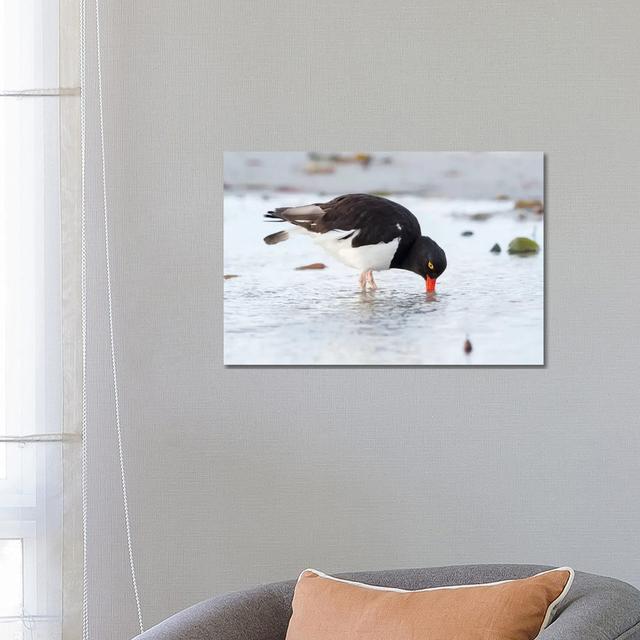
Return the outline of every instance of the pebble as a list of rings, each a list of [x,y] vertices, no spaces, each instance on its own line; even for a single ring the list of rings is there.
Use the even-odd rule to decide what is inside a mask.
[[[327,268],[327,266],[323,263],[311,263],[311,264],[300,266],[295,268],[295,270],[319,270]]]
[[[533,254],[538,252],[540,247],[536,241],[526,237],[515,237],[510,243],[508,247],[508,252],[511,254]]]

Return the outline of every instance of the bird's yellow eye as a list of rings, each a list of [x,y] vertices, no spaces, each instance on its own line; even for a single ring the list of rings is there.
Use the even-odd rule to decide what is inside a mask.
[[[433,264],[430,260],[428,263],[428,268],[431,270],[435,269],[434,268]]]

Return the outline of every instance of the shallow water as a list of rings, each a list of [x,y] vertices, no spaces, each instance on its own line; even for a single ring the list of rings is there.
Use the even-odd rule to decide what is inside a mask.
[[[331,199],[317,194],[274,194],[266,201],[260,194],[226,194],[224,207],[225,273],[239,275],[224,282],[225,365],[543,365],[544,326],[543,281],[544,252],[542,215],[530,214],[522,221],[512,210],[512,201],[471,201],[428,199],[415,196],[391,196],[418,216],[424,234],[436,240],[446,251],[449,267],[438,280],[436,294],[425,294],[424,281],[413,273],[397,270],[375,273],[379,290],[363,293],[359,289],[357,272],[334,260],[309,238],[299,236],[274,246],[265,245],[261,238],[285,226],[263,221],[262,214],[275,206],[292,206]],[[536,256],[510,256],[506,250],[510,240],[519,235],[534,237],[542,249]],[[296,271],[295,267],[321,261],[329,267],[323,270]],[[490,220],[470,221],[466,215],[478,212],[494,212]],[[467,335],[474,346],[471,355],[464,354],[463,345]],[[503,247],[500,255],[489,252],[496,241]],[[470,238],[460,235],[465,229],[475,232]]]

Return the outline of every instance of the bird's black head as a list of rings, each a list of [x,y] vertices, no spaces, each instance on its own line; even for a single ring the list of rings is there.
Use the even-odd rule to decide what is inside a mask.
[[[422,236],[416,240],[406,256],[401,268],[412,271],[425,279],[427,292],[431,292],[435,291],[435,285],[437,278],[445,271],[447,264],[446,255],[442,248],[435,242],[431,238]]]

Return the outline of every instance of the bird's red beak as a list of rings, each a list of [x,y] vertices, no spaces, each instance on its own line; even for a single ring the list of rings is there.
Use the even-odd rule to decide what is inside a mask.
[[[435,292],[436,283],[436,279],[428,276],[426,278],[426,292],[431,293]]]

